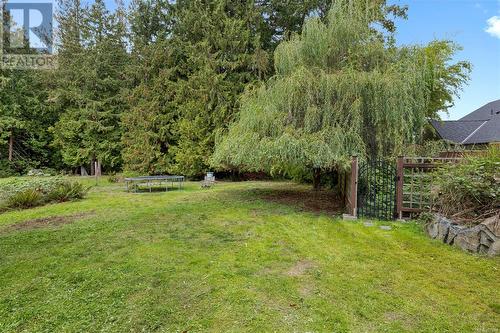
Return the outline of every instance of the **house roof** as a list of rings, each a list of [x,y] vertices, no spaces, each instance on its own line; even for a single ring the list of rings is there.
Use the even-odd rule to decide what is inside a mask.
[[[495,142],[500,142],[500,99],[483,106],[460,119],[455,121],[443,121],[431,120],[431,123],[441,138],[447,140],[457,143],[464,144],[475,144]]]
[[[500,99],[487,103],[487,104],[468,114],[460,119],[458,120],[490,120],[494,115],[498,115],[499,112],[500,114]]]

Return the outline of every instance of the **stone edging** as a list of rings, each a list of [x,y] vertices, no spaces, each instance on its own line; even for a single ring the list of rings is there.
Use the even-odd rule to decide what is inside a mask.
[[[433,219],[425,227],[425,231],[431,238],[440,240],[450,245],[456,246],[464,250],[475,253],[483,253],[491,256],[500,255],[500,215],[494,216],[484,220],[483,222],[473,227],[462,226],[455,222],[439,214],[435,214]]]

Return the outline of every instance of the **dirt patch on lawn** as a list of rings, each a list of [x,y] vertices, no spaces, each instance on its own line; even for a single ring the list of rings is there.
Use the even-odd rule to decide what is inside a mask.
[[[294,276],[296,277],[304,275],[307,271],[315,267],[316,267],[315,263],[311,261],[307,260],[302,260],[297,262],[294,266],[289,269],[287,273],[288,276]]]
[[[284,190],[273,189],[273,190],[262,191],[259,195],[262,199],[282,204],[294,206],[302,210],[317,213],[336,214],[340,214],[343,208],[342,201],[337,194],[331,191],[321,190],[322,191],[293,189],[289,190],[282,189]]]
[[[58,226],[72,223],[85,217],[90,216],[94,214],[93,212],[82,213],[62,216],[54,216],[42,218],[33,219],[7,226],[6,228],[0,229],[0,233],[5,232],[19,230],[26,230],[39,229],[41,228]]]

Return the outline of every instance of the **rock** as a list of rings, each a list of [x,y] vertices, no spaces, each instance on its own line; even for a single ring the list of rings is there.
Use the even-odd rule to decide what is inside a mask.
[[[425,226],[425,230],[427,234],[428,234],[430,238],[434,239],[437,237],[438,233],[438,223],[434,222],[436,221],[431,221]]]
[[[485,230],[486,229],[490,232],[496,237],[500,237],[500,215],[496,215],[498,216],[493,216],[485,220],[480,224],[484,226]]]
[[[487,232],[483,230],[481,230],[479,234],[480,234],[480,244],[485,246],[489,248],[491,245],[495,240],[492,236],[491,238],[492,235]]]
[[[465,228],[459,231],[454,240],[454,245],[459,247],[465,250],[476,253],[479,252],[480,247],[481,243],[480,242],[481,237],[480,235],[481,227],[480,225],[470,228]]]
[[[456,237],[458,234],[458,233],[464,228],[458,225],[452,224],[449,229],[448,234],[446,241],[447,244],[453,245]]]
[[[438,233],[436,239],[443,240],[441,241],[446,242],[449,231],[450,225],[451,227],[451,222],[445,218],[441,218],[438,223]]]
[[[495,256],[500,255],[500,240],[497,240],[493,243],[492,243],[488,250],[487,255],[490,256]]]
[[[390,226],[380,226],[380,229],[385,230],[390,230],[393,228]]]
[[[440,215],[436,215],[434,220],[430,222],[426,225],[426,229],[427,233],[431,238],[440,240],[444,242],[446,242],[450,227],[454,224],[451,221]]]
[[[27,176],[44,176],[44,172],[40,169],[32,169],[28,171]]]
[[[476,253],[484,253],[493,256],[500,254],[500,215],[494,216],[484,220],[483,222],[473,227],[460,226],[455,222],[440,215],[436,214],[433,220],[426,225],[425,230],[431,238],[440,240],[447,244],[456,246],[468,251]]]
[[[373,226],[375,224],[371,222],[364,222],[364,224],[363,222],[364,226],[369,227]]]

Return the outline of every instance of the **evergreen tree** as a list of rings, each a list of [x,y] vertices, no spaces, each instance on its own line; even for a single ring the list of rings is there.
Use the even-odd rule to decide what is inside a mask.
[[[0,69],[0,170],[0,174],[7,175],[11,172],[22,173],[33,167],[46,166],[51,165],[53,152],[48,145],[51,139],[48,129],[55,121],[55,115],[45,104],[47,88],[45,84],[48,75],[45,71],[10,69]],[[26,40],[21,53],[36,53],[30,47]],[[8,45],[9,34],[3,34],[3,45]],[[9,11],[3,10],[3,20],[9,20]]]
[[[36,73],[31,70],[0,70],[0,160],[8,160],[12,168],[22,173],[29,167],[47,166],[50,158],[50,150],[46,148],[50,139],[47,129],[54,120],[54,115],[44,106],[45,92],[42,85],[42,79],[43,73]]]
[[[127,68],[127,73],[134,85],[127,100],[130,107],[122,116],[122,122],[124,129],[122,138],[123,146],[122,154],[126,169],[139,172],[152,174],[170,172],[173,167],[173,159],[170,147],[176,144],[175,124],[178,119],[174,101],[176,90],[175,83],[181,75],[178,70],[179,57],[182,57],[181,50],[173,44],[170,38],[173,18],[171,11],[171,5],[166,1],[137,0],[131,3],[129,18],[131,35],[130,39],[132,48],[130,62]]]
[[[106,8],[103,0],[96,0],[90,8],[82,8],[78,0],[62,0],[60,16],[59,34],[61,43],[59,49],[59,71],[57,75],[57,88],[52,93],[52,100],[61,112],[61,118],[53,128],[55,145],[61,149],[62,157],[67,165],[73,167],[90,163],[92,172],[96,161],[98,168],[95,172],[99,172],[101,164],[109,169],[117,169],[121,163],[121,133],[120,116],[127,106],[122,95],[128,84],[124,71],[128,58],[125,41],[125,26],[120,11],[111,14]]]
[[[215,131],[229,123],[237,109],[237,101],[246,84],[253,82],[266,72],[266,54],[259,46],[258,25],[260,18],[252,2],[217,1],[177,1],[174,7],[165,5],[164,11],[148,2],[134,3],[135,8],[143,9],[139,12],[133,12],[131,32],[146,31],[145,39],[134,37],[134,52],[138,50],[143,67],[140,72],[143,79],[132,94],[132,108],[124,117],[126,131],[124,137],[124,158],[129,169],[145,172],[171,172],[193,175],[199,174],[207,169],[208,160],[213,150]],[[168,11],[172,13],[160,20],[151,16]]]
[[[174,36],[186,56],[183,64],[185,79],[179,80],[177,85],[176,102],[179,118],[177,123],[178,143],[172,148],[177,172],[189,175],[196,175],[207,171],[210,157],[213,151],[216,131],[226,127],[233,119],[238,109],[238,100],[246,85],[258,81],[258,75],[267,71],[266,54],[261,48],[258,28],[261,17],[252,0],[236,2],[220,0],[218,1],[179,1],[177,9],[179,14]]]

